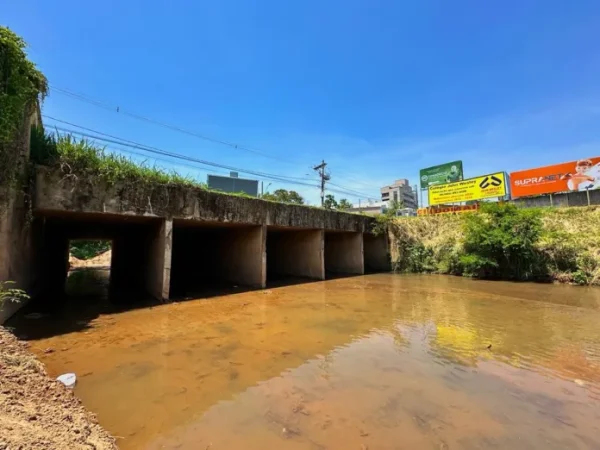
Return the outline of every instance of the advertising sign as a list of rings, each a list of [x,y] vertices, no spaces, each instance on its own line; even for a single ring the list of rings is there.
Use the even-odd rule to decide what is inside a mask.
[[[473,178],[453,183],[430,186],[429,191],[429,206],[443,204],[479,200],[487,198],[498,197],[502,197],[506,195],[506,178],[504,172],[500,172],[492,174]]]
[[[600,157],[595,157],[564,163],[531,169],[514,172],[510,174],[511,182],[511,193],[513,198],[545,194],[568,191],[582,191],[600,188]]]
[[[424,189],[431,187],[430,186],[454,182],[463,180],[463,165],[461,160],[452,162],[419,170],[420,174],[421,188]]]
[[[441,207],[432,207],[420,208],[416,211],[418,216],[425,215],[452,214],[460,214],[466,212],[471,212],[479,210],[479,203],[469,205],[453,205]]]

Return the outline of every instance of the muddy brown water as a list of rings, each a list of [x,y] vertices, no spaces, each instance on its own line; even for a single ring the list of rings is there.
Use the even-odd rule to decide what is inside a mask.
[[[16,333],[32,334],[31,346],[54,377],[67,371],[78,373],[77,395],[118,440],[121,449],[507,449],[600,449],[600,289],[564,286],[477,281],[453,277],[380,274],[301,284],[116,312],[107,311],[78,322],[80,326],[67,332],[39,332],[53,329],[50,325],[72,319],[65,311],[36,320],[16,318]]]

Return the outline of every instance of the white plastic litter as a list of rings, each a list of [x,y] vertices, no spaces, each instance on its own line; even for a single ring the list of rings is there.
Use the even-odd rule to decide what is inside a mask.
[[[71,388],[75,386],[77,379],[76,375],[73,373],[68,373],[58,376],[56,380],[62,383],[67,387]]]

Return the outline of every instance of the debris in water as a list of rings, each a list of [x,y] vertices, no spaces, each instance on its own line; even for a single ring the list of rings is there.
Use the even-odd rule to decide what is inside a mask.
[[[492,344],[489,344],[487,347],[488,350],[491,350],[492,348]]]
[[[67,387],[71,388],[75,386],[77,379],[76,375],[73,373],[68,373],[58,376],[56,380],[62,383]]]
[[[54,349],[50,348],[46,348],[44,351],[45,354],[53,353],[54,351]]]
[[[365,437],[369,436],[369,433],[362,430],[361,429],[360,435],[361,437]]]
[[[31,313],[24,315],[25,320],[26,319],[39,319],[43,317],[44,316],[40,313],[39,313],[33,312],[35,313]]]
[[[301,431],[285,427],[282,430],[282,435],[286,438],[290,438],[294,435],[299,435]]]
[[[577,385],[581,386],[585,386],[585,382],[583,380],[579,379],[574,379],[574,381]]]

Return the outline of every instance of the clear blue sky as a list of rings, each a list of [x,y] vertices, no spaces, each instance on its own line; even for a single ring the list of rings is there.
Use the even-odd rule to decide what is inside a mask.
[[[212,161],[281,175],[314,179],[310,166],[324,159],[329,163],[333,183],[376,197],[381,186],[403,177],[417,184],[419,168],[463,158],[466,176],[537,166],[600,154],[600,4],[597,0],[557,1],[504,0],[370,1],[344,0],[291,2],[278,0],[165,1],[113,0],[86,2],[69,0],[39,1],[1,1],[0,22],[25,37],[31,46],[30,55],[48,77],[51,85],[83,93],[104,103],[203,134],[254,148],[280,159],[267,158],[171,131],[52,92],[44,106],[45,114],[136,141]],[[295,188],[315,204],[319,196],[316,188],[275,183],[268,188]],[[207,173],[179,165],[178,170],[205,179]]]

